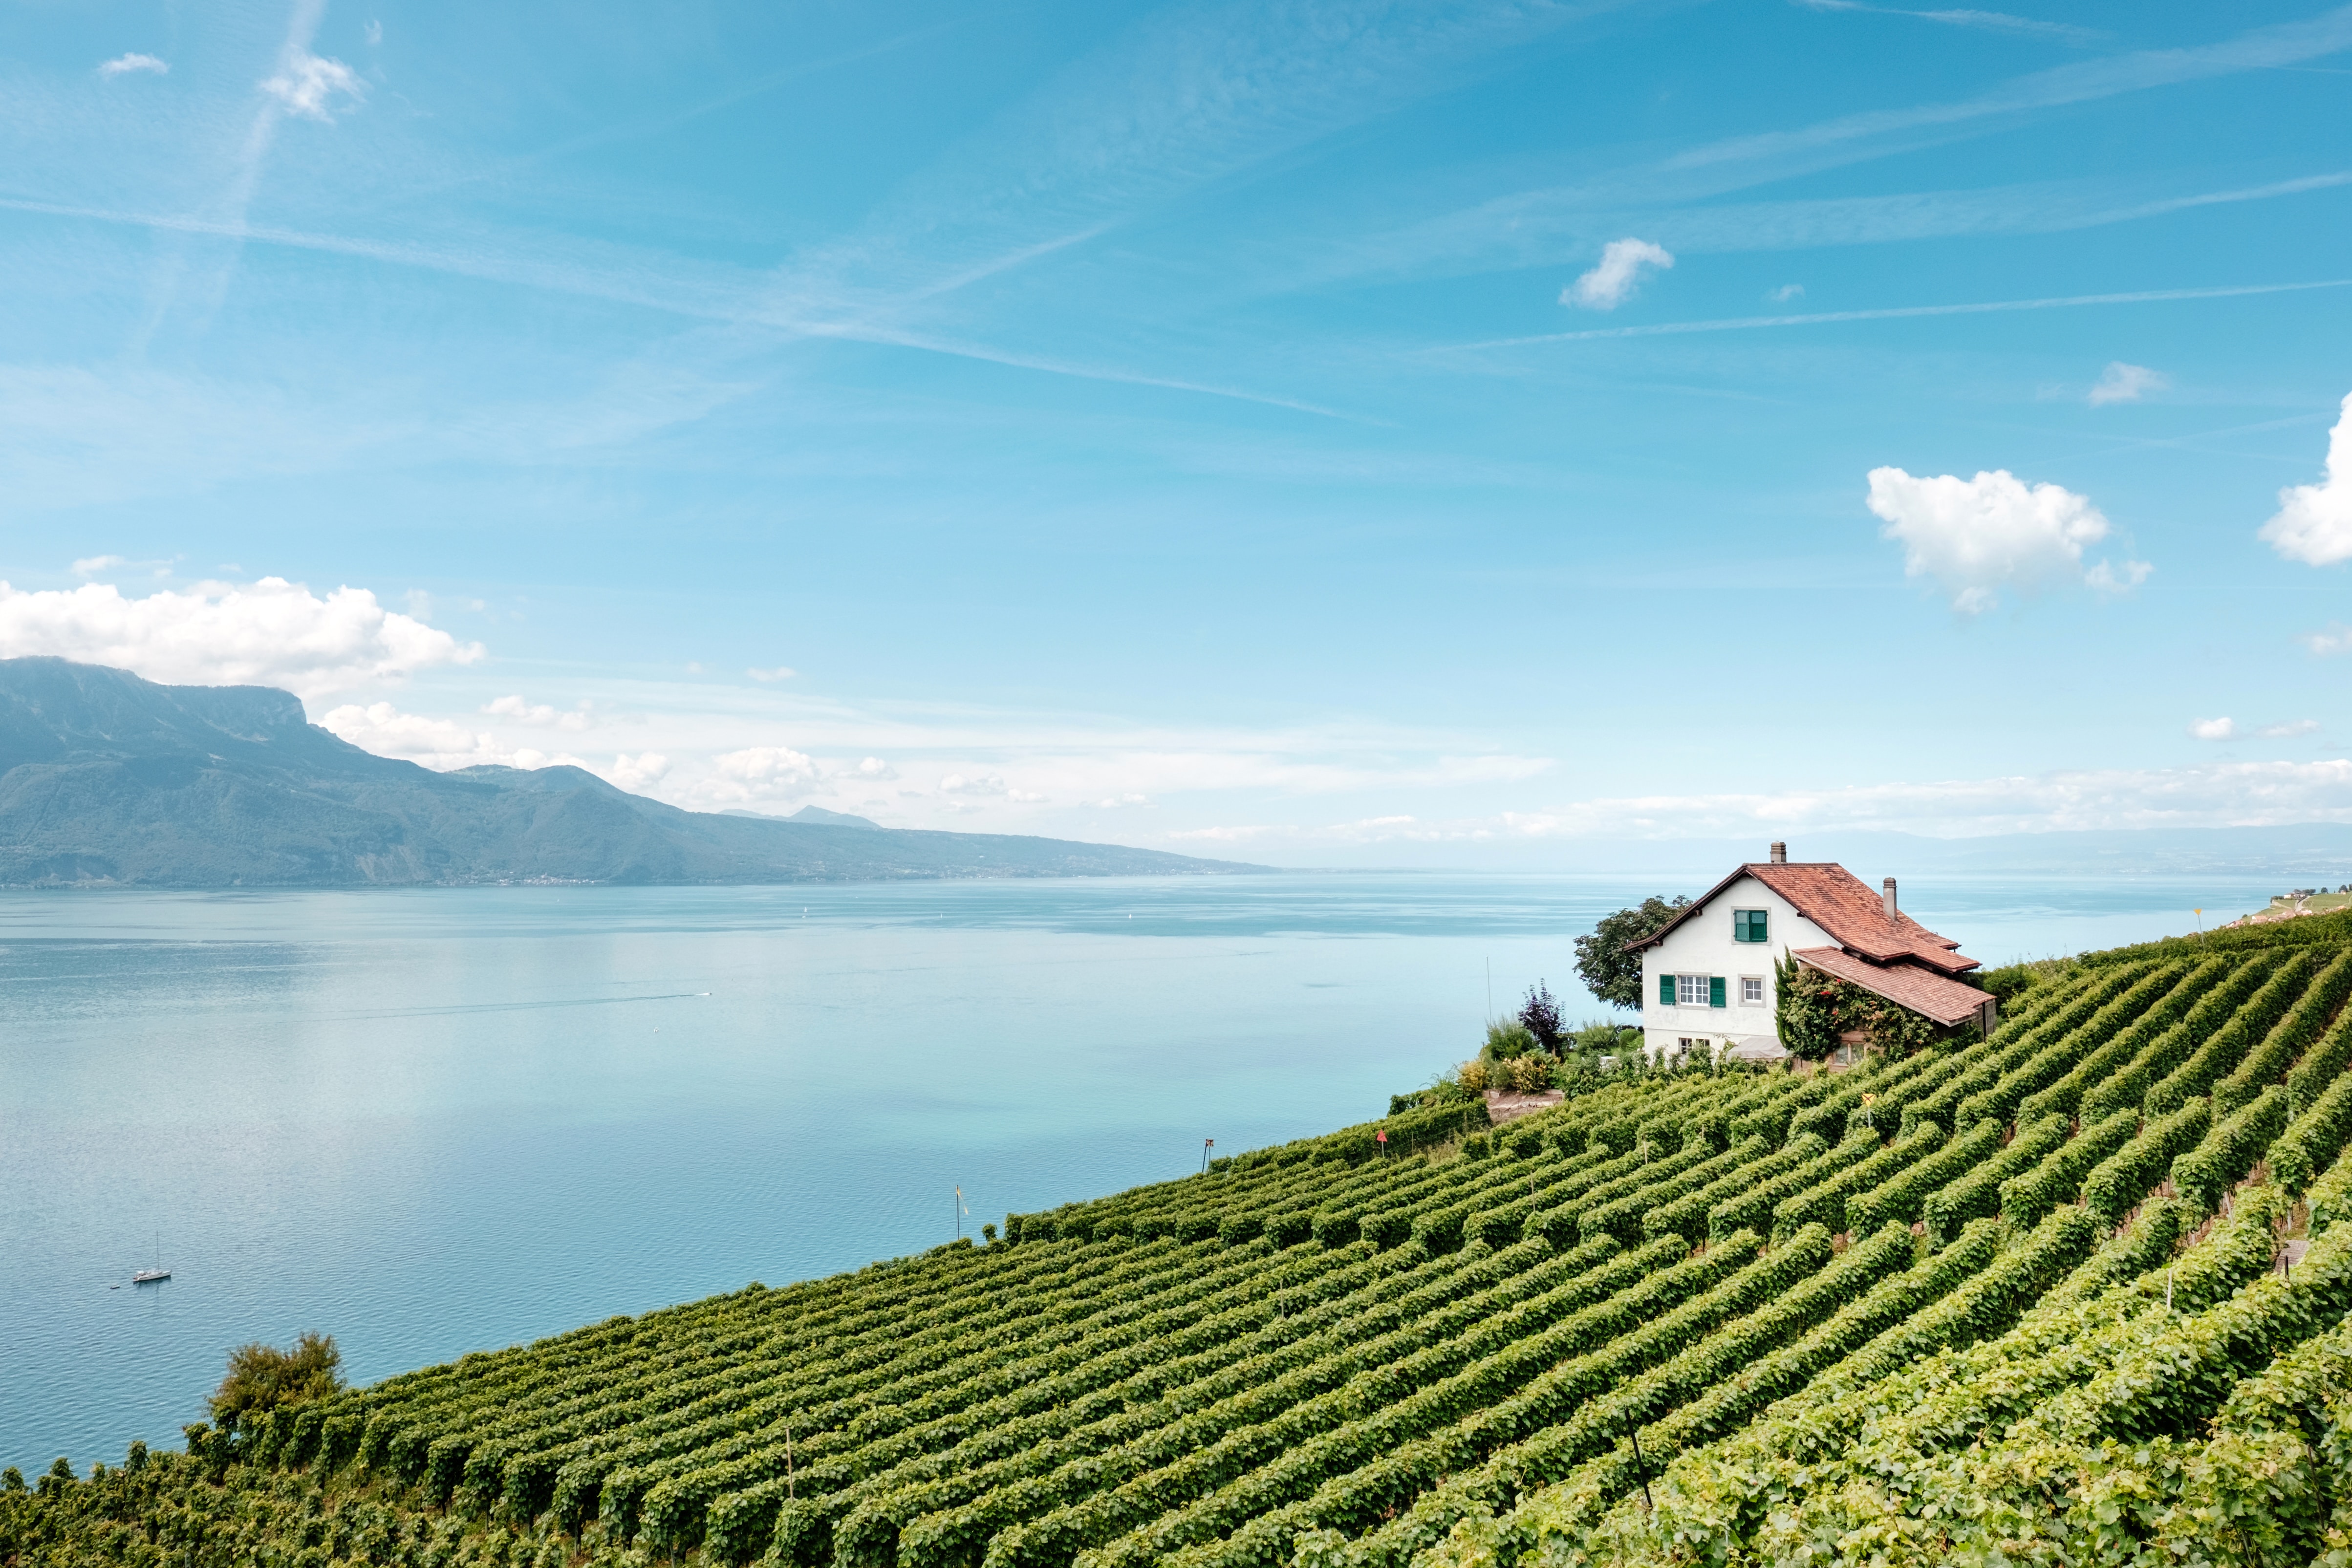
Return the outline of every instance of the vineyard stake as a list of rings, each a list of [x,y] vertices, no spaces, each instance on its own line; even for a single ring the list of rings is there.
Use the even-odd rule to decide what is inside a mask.
[[[1646,1474],[1646,1466],[1642,1455],[1638,1439],[1638,1432],[1634,1427],[1629,1414],[1625,1418],[1628,1435],[1632,1445],[1644,1500],[1645,1512],[1654,1512]]]
[[[785,1431],[787,1442],[787,1460],[788,1502],[795,1500],[795,1483],[792,1440],[789,1426]]]

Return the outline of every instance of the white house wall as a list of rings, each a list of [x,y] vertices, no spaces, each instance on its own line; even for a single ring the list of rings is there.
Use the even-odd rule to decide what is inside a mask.
[[[1684,1040],[1704,1040],[1711,1052],[1751,1041],[1775,1040],[1776,965],[1790,949],[1838,946],[1829,936],[1760,882],[1745,874],[1686,919],[1658,946],[1643,950],[1643,1017],[1646,1049],[1653,1056],[1678,1054]],[[1657,999],[1660,974],[1700,974],[1726,978],[1727,1007],[1661,1005]],[[1746,909],[1767,910],[1767,940],[1759,944],[1734,940],[1734,911]],[[1762,1002],[1742,1003],[1740,981],[1745,977],[1763,979]]]

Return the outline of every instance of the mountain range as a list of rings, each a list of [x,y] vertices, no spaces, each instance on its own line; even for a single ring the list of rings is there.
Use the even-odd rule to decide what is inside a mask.
[[[444,773],[364,751],[309,723],[299,698],[275,687],[160,685],[125,671],[44,656],[0,660],[0,885],[188,887],[486,884],[506,883],[718,883],[1251,873],[1264,868],[1139,849],[1040,838],[883,828],[865,819],[808,808],[792,819],[688,811],[626,792],[579,768],[478,766]]]

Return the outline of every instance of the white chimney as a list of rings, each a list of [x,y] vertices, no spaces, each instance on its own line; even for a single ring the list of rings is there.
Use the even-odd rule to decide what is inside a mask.
[[[1898,913],[1896,879],[1890,876],[1883,879],[1882,898],[1885,916],[1891,924],[1896,921]]]
[[[1787,846],[1784,841],[1773,841],[1769,846],[1769,862],[1775,864],[1787,864]]]

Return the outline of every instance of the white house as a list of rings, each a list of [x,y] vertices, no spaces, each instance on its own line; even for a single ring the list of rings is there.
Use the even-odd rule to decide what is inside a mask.
[[[1783,956],[1845,980],[1949,1027],[1973,1020],[1990,1032],[1997,1008],[1990,995],[1958,978],[1980,966],[1957,951],[1958,944],[1927,930],[1898,910],[1895,881],[1887,877],[1878,894],[1834,862],[1789,862],[1784,843],[1775,841],[1768,862],[1742,865],[1651,936],[1628,947],[1642,952],[1644,1049],[1653,1057],[1676,1057],[1696,1050],[1749,1059],[1783,1056],[1775,1026],[1775,966]]]

